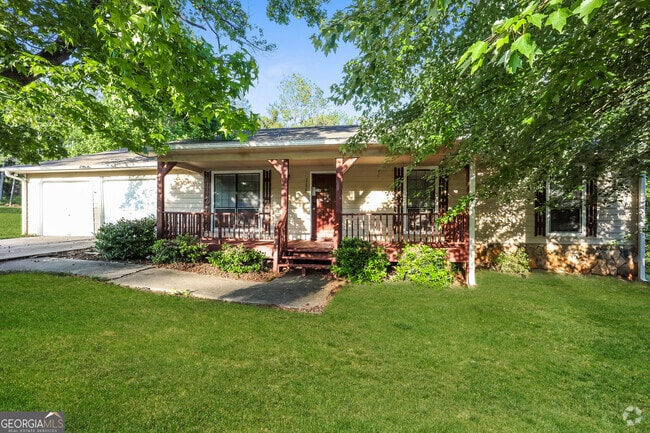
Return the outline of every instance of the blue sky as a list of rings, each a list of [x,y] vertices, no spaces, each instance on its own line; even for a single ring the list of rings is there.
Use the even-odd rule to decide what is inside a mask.
[[[241,5],[248,10],[251,21],[262,29],[266,40],[276,45],[277,49],[273,52],[256,54],[259,68],[259,78],[254,88],[248,93],[247,97],[254,111],[262,115],[267,115],[267,107],[277,100],[279,92],[277,88],[284,77],[293,73],[297,73],[317,84],[329,96],[330,86],[341,81],[343,65],[356,55],[356,50],[350,45],[340,46],[336,53],[326,56],[321,52],[316,52],[311,42],[310,36],[315,33],[318,29],[309,28],[303,20],[292,19],[289,25],[284,26],[269,21],[265,14],[266,2],[259,0],[244,0]],[[349,4],[350,0],[331,0],[328,6],[330,13]],[[347,114],[354,114],[352,107],[341,107]]]

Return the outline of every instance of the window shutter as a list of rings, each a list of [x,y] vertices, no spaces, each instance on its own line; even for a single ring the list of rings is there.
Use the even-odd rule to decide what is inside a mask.
[[[535,192],[535,219],[534,236],[546,236],[546,190],[545,185]]]
[[[586,236],[591,237],[597,237],[597,180],[592,180],[587,184],[586,193]]]
[[[447,212],[448,208],[449,181],[449,176],[440,176],[439,179],[439,185],[438,208],[438,213],[443,214]]]
[[[404,173],[404,167],[394,167],[394,207],[395,217],[393,220],[393,232],[396,236],[396,240],[400,238],[399,234],[403,233],[403,220],[402,216],[403,208]]]
[[[394,209],[397,214],[403,212],[403,198],[404,176],[404,167],[394,167]]]
[[[262,210],[263,214],[262,219],[263,229],[264,233],[267,233],[270,237],[271,229],[271,170],[263,170],[262,183],[262,202],[263,206]]]
[[[204,171],[204,198],[203,209],[205,213],[211,212],[211,171]]]
[[[263,170],[263,195],[262,199],[263,205],[263,212],[268,213],[271,211],[271,170]]]

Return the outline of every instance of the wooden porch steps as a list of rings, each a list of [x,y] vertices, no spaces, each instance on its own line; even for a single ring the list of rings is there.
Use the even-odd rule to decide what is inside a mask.
[[[333,257],[331,252],[332,246],[330,242],[317,242],[298,241],[294,242],[290,242],[282,255],[282,259],[279,268],[296,269],[301,269],[303,277],[309,269],[328,270],[331,268]]]

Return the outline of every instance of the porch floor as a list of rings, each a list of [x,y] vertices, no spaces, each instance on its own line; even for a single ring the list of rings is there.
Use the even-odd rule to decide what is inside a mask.
[[[333,242],[327,241],[291,240],[293,241],[288,241],[287,248],[288,251],[299,252],[316,252],[327,253],[331,252],[334,248]],[[257,249],[261,251],[267,251],[272,252],[274,242],[271,240],[223,240],[221,244],[239,245],[243,245],[244,247]],[[216,249],[219,244],[215,239],[204,239],[202,242],[208,245],[212,251],[212,249]]]
[[[321,241],[299,240],[294,240],[292,241],[288,241],[287,248],[288,251],[299,252],[314,252],[327,253],[331,252],[334,248],[333,242],[329,241]]]

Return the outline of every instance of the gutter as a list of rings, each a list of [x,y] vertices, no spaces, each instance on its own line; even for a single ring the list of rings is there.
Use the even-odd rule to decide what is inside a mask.
[[[21,182],[22,182],[26,179],[20,178],[17,174],[13,174],[9,171],[5,171],[5,175],[9,178],[17,180]]]
[[[153,163],[140,165],[122,166],[117,165],[113,166],[96,165],[76,166],[55,167],[43,166],[30,166],[18,167],[21,174],[36,173],[64,173],[73,172],[77,173],[94,172],[128,171],[147,170],[156,170],[156,162],[154,161]],[[9,173],[6,170],[5,173]]]

